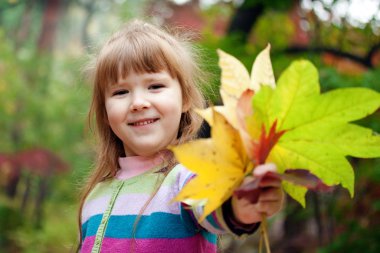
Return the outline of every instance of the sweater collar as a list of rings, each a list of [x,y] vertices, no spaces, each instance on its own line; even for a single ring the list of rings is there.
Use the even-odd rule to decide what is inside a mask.
[[[166,164],[173,154],[168,150],[164,150],[150,156],[139,156],[119,157],[118,161],[119,161],[120,170],[118,172],[116,176],[119,179],[128,179],[141,174],[161,165]]]

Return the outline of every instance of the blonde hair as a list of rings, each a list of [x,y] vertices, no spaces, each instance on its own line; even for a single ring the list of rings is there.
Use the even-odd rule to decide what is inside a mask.
[[[204,99],[198,87],[205,76],[199,65],[199,55],[193,45],[189,43],[189,37],[182,33],[171,33],[150,24],[136,20],[125,25],[120,31],[113,34],[101,49],[91,68],[92,76],[94,82],[92,101],[88,117],[90,129],[95,130],[99,141],[98,156],[94,169],[83,189],[80,204],[78,221],[80,234],[79,248],[82,241],[81,214],[85,199],[97,183],[114,177],[118,170],[118,158],[125,155],[122,141],[113,133],[107,122],[107,115],[105,107],[105,91],[107,86],[117,83],[120,77],[125,77],[132,71],[139,73],[155,73],[165,70],[174,78],[178,80],[181,86],[183,106],[189,109],[181,114],[178,137],[175,144],[179,144],[194,139],[201,125],[202,120],[194,109],[204,107]]]

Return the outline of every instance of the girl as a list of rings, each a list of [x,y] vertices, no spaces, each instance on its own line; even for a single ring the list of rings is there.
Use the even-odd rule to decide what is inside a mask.
[[[90,123],[94,116],[100,144],[98,160],[94,171],[85,188],[81,203],[79,222],[81,239],[79,247],[81,252],[179,252],[183,253],[206,252],[216,252],[216,235],[228,232],[239,236],[252,233],[257,229],[263,213],[270,216],[280,210],[283,198],[279,180],[263,180],[261,187],[264,187],[258,203],[254,205],[243,199],[238,200],[233,197],[199,224],[196,219],[202,214],[200,208],[192,208],[183,203],[170,202],[194,175],[176,161],[172,153],[166,149],[168,145],[173,145],[189,141],[195,137],[202,121],[193,109],[203,107],[203,99],[196,84],[201,74],[191,47],[186,41],[149,24],[134,20],[112,36],[99,53],[94,68],[94,87],[92,103],[90,111]],[[274,165],[263,165],[254,170],[254,176],[260,176],[270,170],[275,170]]]

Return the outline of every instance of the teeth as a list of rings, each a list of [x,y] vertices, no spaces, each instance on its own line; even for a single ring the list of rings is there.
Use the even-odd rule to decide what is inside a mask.
[[[150,124],[154,122],[154,120],[146,120],[148,121],[143,121],[134,123],[135,126],[140,126]]]

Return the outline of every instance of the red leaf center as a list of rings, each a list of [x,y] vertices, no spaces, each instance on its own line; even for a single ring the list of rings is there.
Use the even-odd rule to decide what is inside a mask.
[[[280,138],[286,131],[284,130],[277,132],[276,133],[277,120],[275,120],[270,129],[268,135],[263,124],[262,128],[261,135],[258,143],[255,144],[253,150],[257,165],[265,163],[266,160],[271,150],[278,141]]]

